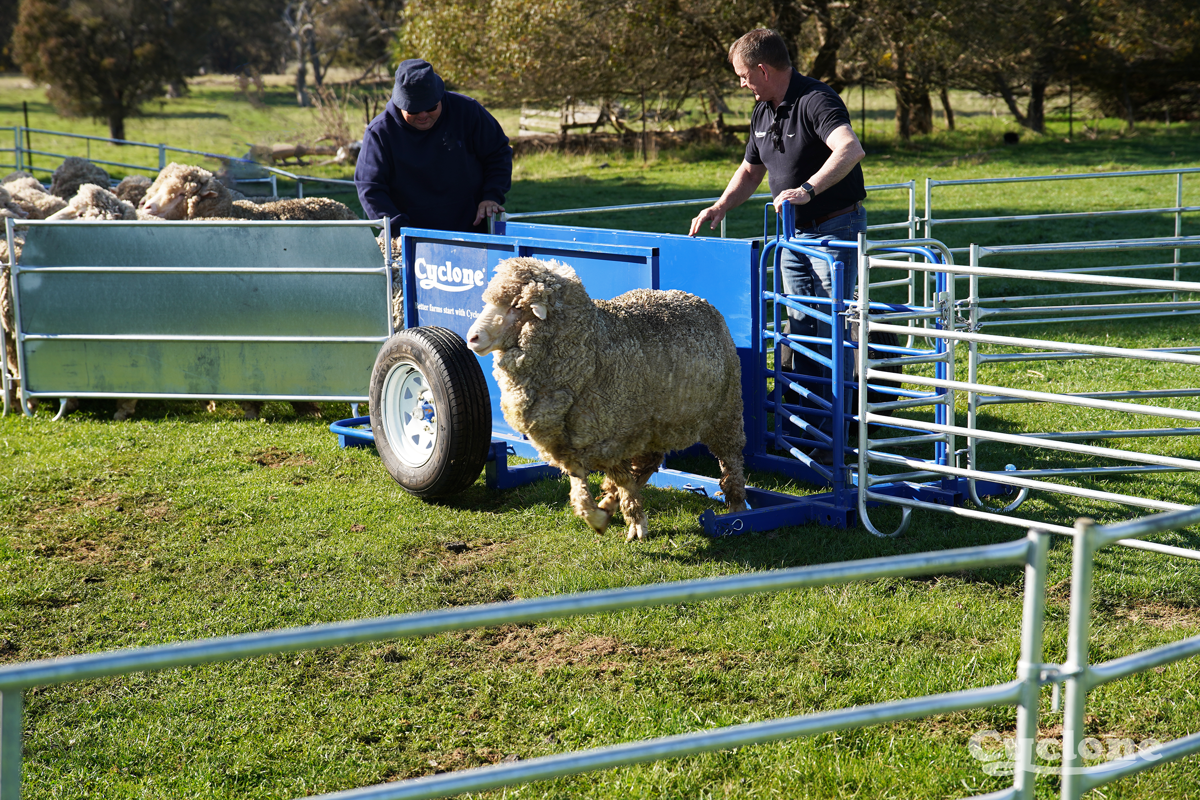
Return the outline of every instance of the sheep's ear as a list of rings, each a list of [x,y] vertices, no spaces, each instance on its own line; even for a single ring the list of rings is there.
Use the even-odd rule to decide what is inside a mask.
[[[546,320],[548,313],[547,306],[543,303],[539,302],[535,302],[530,305],[530,309],[537,318],[541,320]]]
[[[201,198],[205,198],[216,197],[218,193],[214,190],[208,190],[200,195]]]

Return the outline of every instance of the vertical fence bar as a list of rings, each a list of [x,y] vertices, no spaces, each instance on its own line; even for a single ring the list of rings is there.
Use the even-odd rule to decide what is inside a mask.
[[[1183,202],[1183,172],[1176,172],[1176,193],[1175,204],[1176,208],[1175,217],[1175,235],[1178,239],[1182,234]],[[1177,248],[1174,251],[1174,261],[1175,265],[1173,274],[1176,281],[1180,280],[1180,269],[1178,265],[1181,263],[1181,250]],[[1178,293],[1172,296],[1178,301]]]
[[[21,690],[11,690],[0,693],[0,800],[20,800],[21,788],[21,779],[23,696]]]
[[[16,171],[21,171],[24,169],[23,164],[22,128],[19,124],[14,127],[14,167]]]
[[[273,172],[270,177],[271,191],[272,197],[278,197],[277,177]]]
[[[831,344],[831,416],[832,453],[831,482],[838,506],[843,507],[848,505],[846,478],[847,472],[844,463],[846,428],[845,417],[847,378],[845,367],[846,354],[845,343],[845,303],[843,296],[846,278],[845,263],[836,260],[832,265],[832,275],[833,295],[830,310],[832,319],[830,328]],[[860,336],[861,346],[865,345]]]
[[[916,210],[916,181],[908,181],[908,192],[909,206],[908,210],[909,222],[909,239],[917,239],[919,222]]]
[[[303,188],[303,180],[297,180],[297,197],[302,199],[304,197]]]
[[[1045,591],[1048,552],[1051,534],[1045,531],[1031,529],[1028,533],[1030,548],[1025,569],[1025,586],[1020,661],[1018,665],[1018,678],[1024,682],[1017,712],[1017,719],[1014,785],[1017,797],[1026,800],[1034,798],[1036,772],[1032,770],[1034,747],[1037,737],[1041,690],[1040,676],[1044,667],[1043,654]]]
[[[160,173],[166,166],[166,146],[163,142],[157,145],[158,155],[159,169]]]
[[[1078,800],[1083,792],[1081,769],[1080,744],[1084,737],[1084,720],[1088,683],[1088,642],[1090,631],[1090,623],[1094,552],[1092,529],[1095,522],[1086,518],[1076,521],[1071,586],[1067,659],[1063,667],[1067,674],[1063,730],[1061,798],[1065,800]]]

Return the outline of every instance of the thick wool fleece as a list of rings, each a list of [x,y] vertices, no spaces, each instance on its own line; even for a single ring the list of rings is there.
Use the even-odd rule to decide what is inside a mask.
[[[565,471],[629,469],[629,461],[648,454],[661,454],[703,442],[723,461],[735,462],[740,477],[744,436],[739,363],[734,343],[722,315],[705,300],[681,291],[634,290],[609,301],[592,301],[573,271],[556,269],[529,257],[504,260],[484,295],[484,301],[507,309],[517,297],[524,314],[496,355],[494,373],[502,391],[501,406],[507,420],[516,429],[527,434],[547,460]],[[541,321],[529,309],[534,302],[546,304],[547,318]]]

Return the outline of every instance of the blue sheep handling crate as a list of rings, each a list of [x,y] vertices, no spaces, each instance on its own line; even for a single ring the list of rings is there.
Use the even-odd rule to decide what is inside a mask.
[[[701,237],[508,222],[499,234],[469,234],[410,228],[401,230],[401,266],[404,291],[404,328],[433,325],[450,329],[463,337],[483,306],[482,293],[498,262],[517,255],[553,259],[573,267],[593,299],[609,299],[636,288],[679,289],[704,298],[722,312],[738,351],[742,369],[743,418],[747,437],[746,468],[776,472],[811,484],[832,486],[831,491],[802,497],[747,487],[749,510],[732,515],[706,510],[698,520],[708,535],[723,536],[814,522],[843,528],[857,526],[857,492],[844,467],[822,467],[803,455],[778,429],[782,409],[767,380],[787,381],[775,368],[768,370],[768,356],[782,339],[765,326],[764,313],[779,296],[763,288],[769,264],[783,247],[803,249],[791,242],[769,241],[765,251],[761,241]],[[509,465],[509,456],[538,459],[536,449],[504,420],[490,356],[480,358],[491,400],[492,442],[486,465],[487,486],[504,489],[560,474],[544,463]],[[716,498],[720,493],[718,479],[664,468],[649,481],[651,486],[676,488]],[[342,446],[362,446],[374,442],[366,416],[331,424]],[[889,488],[897,494],[917,493],[931,502],[955,503],[960,493],[933,486],[905,484]],[[835,339],[845,338],[844,315],[835,307]],[[835,389],[835,406],[844,408],[843,389]]]

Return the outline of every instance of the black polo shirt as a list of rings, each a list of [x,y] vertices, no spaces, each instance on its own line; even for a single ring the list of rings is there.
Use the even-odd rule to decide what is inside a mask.
[[[832,152],[824,142],[837,127],[850,124],[849,114],[839,95],[828,86],[794,71],[784,101],[774,110],[768,102],[758,102],[752,114],[750,136],[746,146],[745,161],[754,165],[765,165],[768,170],[771,195],[776,196],[783,190],[798,188],[823,166]],[[809,203],[796,207],[797,221],[810,220],[849,206],[866,198],[863,171],[857,163],[848,175],[835,185],[820,192]],[[771,131],[778,120],[778,137]]]

